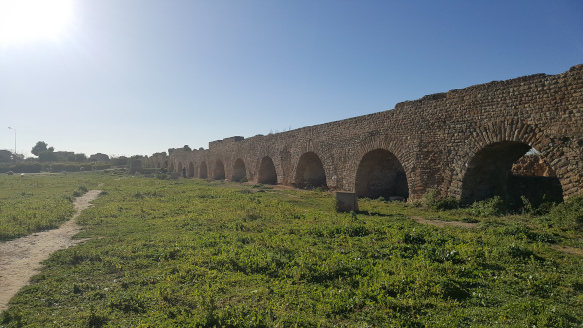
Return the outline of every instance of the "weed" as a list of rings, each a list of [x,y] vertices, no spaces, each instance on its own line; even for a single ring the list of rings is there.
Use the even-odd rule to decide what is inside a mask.
[[[423,196],[422,204],[435,210],[450,210],[459,208],[460,204],[459,200],[451,197],[440,199],[438,196],[437,191],[433,189],[429,189]]]
[[[485,217],[492,216],[499,216],[503,215],[507,213],[507,206],[500,196],[495,196],[495,197],[473,203],[470,208],[470,211],[473,215]]]

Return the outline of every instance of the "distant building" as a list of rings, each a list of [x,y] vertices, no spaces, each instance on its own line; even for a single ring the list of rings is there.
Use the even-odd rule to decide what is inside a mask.
[[[94,154],[89,157],[89,161],[102,162],[108,162],[110,159],[108,155],[100,153],[95,153],[97,154]]]

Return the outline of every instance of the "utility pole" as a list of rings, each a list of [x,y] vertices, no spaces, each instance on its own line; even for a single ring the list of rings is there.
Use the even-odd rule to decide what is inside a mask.
[[[14,131],[14,144],[15,142],[14,151],[14,155],[13,157],[16,162],[17,155],[16,140],[16,130],[14,128],[10,127],[7,128],[10,129]]]

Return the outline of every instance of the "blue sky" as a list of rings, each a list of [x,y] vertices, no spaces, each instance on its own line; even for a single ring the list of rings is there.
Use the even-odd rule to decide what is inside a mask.
[[[209,141],[240,135],[246,137],[308,126],[391,109],[400,101],[419,99],[424,95],[537,73],[558,74],[583,61],[583,0],[456,1],[324,0],[98,0],[73,0],[72,18],[57,38],[0,44],[0,149],[14,149],[14,127],[18,152],[30,155],[30,150],[39,139],[60,150],[89,154],[100,152],[112,155],[146,155],[185,145],[207,148]]]

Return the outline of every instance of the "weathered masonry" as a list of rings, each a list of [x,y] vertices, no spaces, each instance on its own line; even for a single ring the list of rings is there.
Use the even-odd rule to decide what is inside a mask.
[[[199,178],[255,181],[259,183],[293,185],[301,188],[321,186],[336,190],[355,191],[359,196],[372,198],[398,196],[416,200],[431,189],[436,190],[441,197],[456,197],[467,203],[498,195],[512,197],[527,192],[559,198],[569,198],[583,193],[583,64],[572,67],[569,71],[556,75],[537,74],[504,81],[496,81],[449,92],[429,95],[417,100],[399,103],[391,110],[265,136],[257,136],[246,139],[237,137],[211,142],[208,150],[186,151],[182,149],[174,149],[167,160],[169,170],[180,173],[185,167],[187,176]],[[529,177],[513,171],[513,165],[528,152],[540,153],[540,162],[553,172],[552,176]],[[163,161],[151,160],[150,166],[161,167]]]

